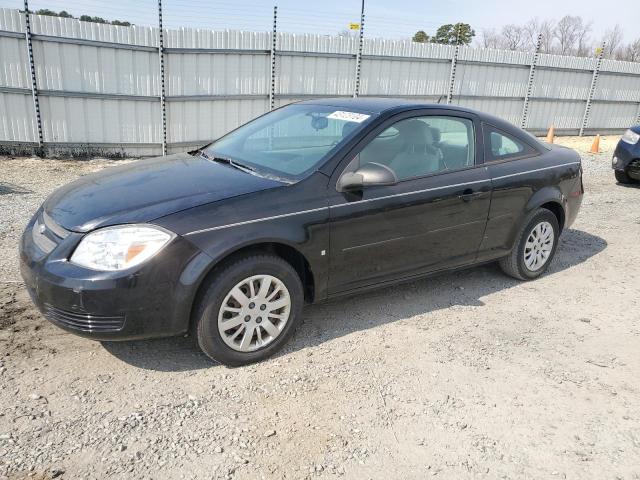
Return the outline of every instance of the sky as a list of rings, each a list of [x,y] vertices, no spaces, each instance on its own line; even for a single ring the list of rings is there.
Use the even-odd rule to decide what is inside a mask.
[[[627,42],[640,37],[640,11],[636,0],[616,0],[611,8],[603,8],[602,4],[581,0],[497,0],[489,1],[455,0],[365,0],[365,34],[372,37],[409,38],[418,30],[424,30],[429,34],[434,33],[439,25],[461,21],[471,24],[478,36],[483,29],[498,28],[507,23],[522,24],[535,17],[542,19],[558,19],[567,14],[580,15],[587,21],[593,23],[592,38],[598,41],[607,29],[620,24]],[[162,0],[165,26],[172,29],[181,26],[217,29],[271,30],[274,1],[246,0],[213,0],[209,1],[187,0]],[[279,29],[284,31],[334,34],[347,29],[350,22],[359,22],[361,0],[326,0],[310,2],[299,0],[277,0]],[[30,0],[30,10],[48,8],[54,10],[66,10],[75,15],[88,14],[110,19],[123,19],[139,25],[153,25],[157,23],[157,0]],[[22,8],[23,0],[0,0],[0,7]]]

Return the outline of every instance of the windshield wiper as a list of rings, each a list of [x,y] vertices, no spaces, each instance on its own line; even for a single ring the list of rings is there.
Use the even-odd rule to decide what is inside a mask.
[[[295,182],[289,179],[279,177],[275,175],[260,171],[260,172],[252,167],[240,163],[227,157],[212,156],[208,154],[203,150],[197,150],[194,154],[200,154],[204,158],[208,160],[229,165],[235,168],[245,172],[259,177],[266,178],[280,182],[290,184]]]
[[[201,150],[200,154],[205,158],[211,161],[214,161],[220,163],[224,163],[244,172],[254,174],[256,169],[253,168],[235,161],[227,157],[211,156],[205,152]]]

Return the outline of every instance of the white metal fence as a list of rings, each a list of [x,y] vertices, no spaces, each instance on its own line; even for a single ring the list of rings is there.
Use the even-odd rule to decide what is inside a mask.
[[[408,97],[428,101],[444,101],[490,112],[539,134],[553,124],[559,133],[613,133],[640,122],[640,63],[450,46],[381,39],[364,39],[357,69],[359,38],[285,33],[273,32],[216,31],[182,28],[163,31],[163,50],[160,56],[159,28],[113,26],[31,14],[28,34],[25,15],[17,10],[0,9],[0,145],[42,145],[60,149],[83,148],[121,151],[136,155],[160,154],[165,143],[169,152],[183,150],[209,141],[269,109],[272,99],[275,106],[306,98],[328,96],[352,96],[357,88],[360,96]],[[161,74],[159,57],[164,59],[164,80]],[[165,109],[163,117],[162,84],[165,88]],[[33,53],[31,62],[28,43]]]

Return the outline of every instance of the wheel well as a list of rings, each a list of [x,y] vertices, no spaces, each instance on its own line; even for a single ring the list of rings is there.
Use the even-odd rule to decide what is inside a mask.
[[[288,262],[296,271],[303,285],[305,302],[312,303],[314,299],[315,291],[314,277],[307,259],[297,250],[289,245],[272,242],[265,242],[244,247],[232,252],[218,261],[210,270],[201,281],[199,285],[191,307],[191,323],[193,320],[193,313],[203,293],[208,282],[221,268],[237,259],[248,255],[257,254],[270,254],[278,256]]]
[[[564,228],[565,218],[565,213],[563,207],[559,203],[555,202],[548,202],[540,206],[540,208],[544,208],[552,212],[557,218],[560,230],[561,232]]]

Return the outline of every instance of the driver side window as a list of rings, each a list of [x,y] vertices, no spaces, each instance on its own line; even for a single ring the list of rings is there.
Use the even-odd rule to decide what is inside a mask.
[[[388,167],[393,170],[400,181],[416,178],[451,170],[456,170],[473,166],[475,157],[475,139],[473,122],[466,118],[442,116],[424,116],[400,120],[380,133],[365,147],[348,167],[346,171],[354,171],[368,163],[377,163]]]

